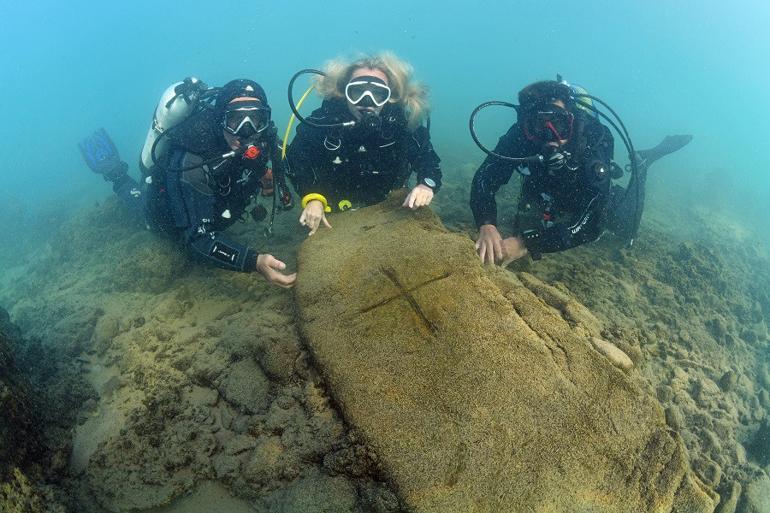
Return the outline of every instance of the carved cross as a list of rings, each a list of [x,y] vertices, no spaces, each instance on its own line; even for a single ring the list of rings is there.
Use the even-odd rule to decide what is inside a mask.
[[[418,302],[413,295],[413,292],[434,282],[448,278],[451,275],[448,273],[443,275],[429,280],[409,289],[404,286],[398,278],[394,269],[382,267],[380,270],[398,289],[399,293],[383,300],[371,306],[362,309],[359,313],[366,313],[383,306],[397,299],[402,298],[408,302],[421,320],[431,333],[436,334],[437,328],[435,324],[428,318]]]

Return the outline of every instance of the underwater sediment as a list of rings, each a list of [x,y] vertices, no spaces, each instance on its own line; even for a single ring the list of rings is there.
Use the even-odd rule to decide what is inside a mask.
[[[364,324],[313,325],[308,306],[322,301],[323,313],[386,290],[389,285],[433,273],[439,256],[454,254],[456,242],[431,219],[417,216],[404,232],[450,240],[438,250],[409,262],[383,274],[381,262],[371,268],[372,291],[337,276],[333,297],[306,288],[302,280],[298,292],[299,320],[292,294],[269,287],[259,278],[194,266],[171,245],[126,222],[118,203],[109,201],[65,223],[60,237],[22,269],[6,273],[0,287],[0,301],[39,349],[22,351],[23,373],[59,397],[42,405],[42,440],[58,440],[69,432],[67,459],[58,458],[59,487],[74,500],[71,511],[183,511],[215,499],[233,511],[398,511],[431,507],[446,498],[471,496],[488,483],[503,483],[516,474],[516,457],[543,445],[542,467],[521,465],[543,481],[524,488],[518,500],[532,499],[561,481],[565,497],[608,501],[618,490],[597,485],[608,476],[591,473],[600,448],[605,468],[626,469],[631,492],[665,506],[681,484],[701,498],[688,506],[697,509],[712,500],[711,487],[723,497],[717,511],[761,511],[766,475],[767,364],[766,297],[761,294],[767,277],[756,270],[756,254],[731,255],[722,248],[670,241],[665,235],[651,231],[632,252],[614,250],[608,241],[550,258],[515,272],[488,272],[465,260],[472,246],[457,250],[459,274],[442,280],[447,283],[470,280],[478,296],[458,296],[469,307],[450,317],[458,324],[474,309],[493,315],[511,329],[489,341],[480,336],[440,338],[427,323],[404,335],[391,324],[373,324],[367,338],[392,341],[378,346],[392,360],[391,373],[345,375],[356,364],[371,366],[377,360],[358,362],[353,351],[323,357],[318,351],[327,329],[347,329],[345,337],[324,343],[352,342]],[[670,456],[663,486],[641,491],[648,474],[617,454]],[[598,391],[622,412],[614,428],[635,442],[622,447],[592,398]],[[601,339],[629,356],[633,370],[612,365],[594,339]],[[387,251],[343,253],[337,245],[332,251],[356,262],[360,274],[370,259],[387,257]],[[431,291],[425,303],[439,314],[452,311],[444,290]],[[336,218],[334,231],[309,242],[302,255],[338,235],[345,245],[342,218]],[[294,249],[300,237],[283,236],[272,242],[281,257]],[[385,213],[378,212],[362,233],[390,231]],[[382,305],[397,317],[416,313],[402,301]],[[435,343],[418,373],[422,337]],[[501,401],[502,383],[516,391],[521,403]],[[574,431],[550,438],[543,427],[575,426]],[[300,277],[313,274],[313,287],[322,276],[301,259]],[[629,427],[637,410],[650,413],[638,431]],[[432,444],[394,435],[406,431],[432,437]],[[396,355],[413,364],[398,382]],[[425,430],[411,412],[428,412],[432,421]],[[574,457],[560,463],[558,448],[575,447]],[[241,227],[239,236],[257,240],[260,230]],[[428,459],[409,461],[406,455],[429,448]],[[56,356],[57,367],[46,369],[40,353]],[[533,378],[535,369],[552,373],[549,379]],[[494,368],[495,379],[473,379],[474,371],[488,377]],[[498,468],[499,475],[483,475],[484,468]],[[427,393],[398,388],[404,382]],[[450,366],[452,353],[465,365]],[[499,466],[508,451],[511,467]],[[404,426],[397,423],[397,414],[407,414]],[[516,443],[529,434],[533,445]],[[434,391],[432,384],[457,383]],[[496,457],[479,460],[485,449]],[[588,464],[581,474],[566,472]]]

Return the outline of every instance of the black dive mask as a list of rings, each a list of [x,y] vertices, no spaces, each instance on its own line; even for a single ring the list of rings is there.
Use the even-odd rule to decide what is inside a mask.
[[[241,101],[228,104],[224,111],[222,123],[224,130],[244,141],[248,139],[256,139],[264,131],[269,127],[271,113],[270,108],[265,106],[261,101],[255,99],[253,100]]]
[[[563,140],[568,140],[573,136],[574,115],[568,110],[552,104],[547,104],[534,107],[528,110],[525,121],[523,125],[525,134],[528,139],[543,142],[557,142]]]

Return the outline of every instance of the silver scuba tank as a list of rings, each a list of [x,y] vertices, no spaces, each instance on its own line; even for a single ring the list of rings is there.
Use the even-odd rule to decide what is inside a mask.
[[[203,82],[194,77],[188,77],[184,81],[174,83],[164,91],[154,112],[152,123],[146,137],[145,143],[141,155],[142,165],[147,169],[151,169],[154,165],[152,150],[156,145],[154,153],[156,158],[161,158],[167,149],[168,141],[162,140],[155,144],[162,134],[187,119],[196,107],[198,94],[207,88]]]

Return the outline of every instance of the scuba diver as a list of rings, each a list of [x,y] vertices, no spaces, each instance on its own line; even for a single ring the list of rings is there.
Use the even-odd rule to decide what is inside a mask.
[[[558,252],[598,239],[606,229],[632,244],[638,229],[644,202],[644,189],[648,167],[659,159],[682,148],[693,138],[689,135],[667,136],[657,147],[647,150],[635,151],[624,125],[610,107],[578,86],[571,86],[559,77],[556,81],[535,82],[519,92],[519,106],[504,102],[486,102],[475,109],[470,120],[471,135],[476,143],[488,155],[473,177],[470,204],[479,233],[476,248],[482,262],[507,264],[528,254],[536,261],[544,253]],[[478,111],[492,105],[511,107],[517,111],[517,122],[501,137],[493,152],[484,147],[475,135],[474,120]],[[498,229],[496,191],[509,181],[515,170],[523,175],[522,188],[513,227],[514,236],[503,239]],[[616,130],[629,152],[631,178],[626,188],[611,183],[622,176],[624,172],[614,161],[614,140],[609,128],[600,122],[600,117]],[[596,105],[600,104],[612,113],[614,121]]]
[[[402,206],[413,209],[429,205],[441,185],[440,159],[430,143],[429,124],[422,126],[422,119],[427,116],[427,89],[412,81],[412,67],[389,52],[364,57],[353,62],[333,61],[326,65],[325,71],[303,70],[294,75],[289,85],[289,103],[300,123],[288,152],[288,176],[301,199],[302,211],[299,221],[313,235],[321,225],[332,228],[325,214],[382,202],[393,189],[405,187],[412,172],[417,174],[417,184],[408,194]],[[298,77],[307,73],[319,74],[314,86],[323,98],[322,106],[304,119],[293,102],[293,84]]]
[[[273,216],[279,203],[284,210],[292,207],[292,198],[284,184],[280,145],[265,93],[260,85],[250,80],[234,80],[219,88],[209,88],[197,78],[187,78],[182,82],[174,84],[165,91],[156,109],[140,160],[141,181],[137,183],[128,173],[128,165],[120,159],[117,149],[103,128],[79,143],[82,156],[91,170],[113,184],[113,190],[129,208],[145,219],[148,229],[180,241],[194,257],[224,269],[243,272],[259,272],[271,283],[286,288],[293,286],[297,274],[284,274],[285,264],[269,254],[264,254],[226,237],[222,231],[244,216],[247,208],[258,194],[273,196]],[[256,221],[267,216],[265,207],[257,206],[249,212]]]

